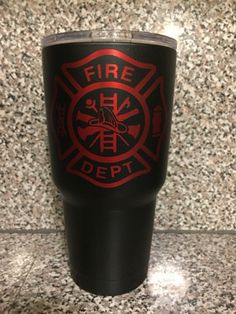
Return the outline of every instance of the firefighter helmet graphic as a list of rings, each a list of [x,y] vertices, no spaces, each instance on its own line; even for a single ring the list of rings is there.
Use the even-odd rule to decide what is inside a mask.
[[[76,114],[75,113],[76,121],[74,124],[74,131],[80,144],[89,152],[101,157],[108,157],[103,160],[108,162],[111,157],[115,157],[131,150],[131,148],[135,146],[139,139],[141,134],[141,127],[144,123],[143,119],[144,115],[142,107],[137,100],[133,96],[122,90],[103,88],[105,89],[93,91],[94,98],[92,99],[89,95],[80,100],[75,108]]]
[[[132,58],[116,49],[100,49],[80,60],[62,65],[62,75],[55,78],[55,95],[52,108],[52,121],[58,152],[58,157],[62,160],[66,160],[66,170],[73,175],[79,176],[85,180],[99,187],[111,188],[119,186],[139,176],[146,174],[151,170],[152,164],[158,161],[160,147],[165,127],[165,119],[164,80],[158,73],[155,65],[143,63]],[[155,93],[155,101],[148,101]]]

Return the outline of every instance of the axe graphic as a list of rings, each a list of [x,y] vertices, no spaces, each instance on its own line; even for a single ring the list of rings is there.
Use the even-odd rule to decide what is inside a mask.
[[[128,134],[129,134],[136,139],[138,136],[140,132],[140,125],[132,125],[128,126]]]
[[[77,130],[81,138],[85,141],[87,138],[89,136],[101,131],[101,128],[92,126],[88,126],[84,128],[80,127],[79,126]],[[130,125],[132,126],[128,126],[128,135],[129,133],[132,137],[137,138],[140,133],[140,125]]]
[[[96,107],[96,100],[88,99],[87,98],[86,103],[87,108],[92,109],[96,112],[98,112],[98,111]]]
[[[101,129],[97,127],[89,126],[88,126],[84,128],[80,127],[78,127],[77,130],[81,138],[85,141],[86,141],[87,137],[101,131]]]
[[[120,105],[117,111],[117,115],[118,114],[122,111],[122,109],[126,107],[127,108],[129,108],[131,104],[130,99],[130,97],[126,97],[122,104]]]

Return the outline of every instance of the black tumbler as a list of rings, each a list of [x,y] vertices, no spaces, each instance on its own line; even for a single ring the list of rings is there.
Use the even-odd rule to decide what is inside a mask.
[[[81,288],[99,295],[116,295],[128,292],[142,283],[147,275],[154,219],[156,196],[165,181],[167,165],[175,75],[176,53],[176,40],[162,35],[130,31],[104,31],[96,30],[64,33],[47,36],[42,40],[43,70],[49,142],[53,180],[63,196],[65,224],[70,260],[71,273],[74,280]]]

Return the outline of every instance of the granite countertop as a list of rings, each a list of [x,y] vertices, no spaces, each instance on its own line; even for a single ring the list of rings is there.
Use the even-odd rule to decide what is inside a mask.
[[[130,293],[114,297],[102,297],[87,293],[75,285],[69,274],[68,259],[63,232],[58,233],[36,234],[29,233],[5,234],[0,234],[0,255],[1,275],[0,284],[1,288],[0,307],[0,313],[18,314],[23,313],[37,314],[46,313],[77,313],[96,314],[100,313],[113,314],[133,314],[137,313],[146,314],[193,314],[232,314],[236,312],[236,302],[235,298],[236,290],[236,236],[229,234],[200,234],[154,233],[148,279],[139,287]]]
[[[235,145],[236,129],[233,125],[236,115],[234,74],[235,66],[234,41],[235,25],[235,1],[175,0],[100,0],[74,1],[4,0],[0,2],[1,22],[1,43],[0,50],[1,60],[0,81],[2,92],[0,111],[0,165],[3,178],[0,188],[1,202],[0,229],[64,229],[61,199],[51,180],[48,152],[45,110],[43,90],[40,40],[43,35],[62,31],[104,28],[133,29],[161,33],[175,37],[178,41],[177,74],[167,181],[158,196],[155,229],[228,230],[236,229],[235,197],[236,168],[235,163],[236,149]]]

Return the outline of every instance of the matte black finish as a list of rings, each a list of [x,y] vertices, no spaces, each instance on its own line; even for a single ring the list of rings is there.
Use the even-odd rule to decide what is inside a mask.
[[[81,288],[99,295],[115,295],[125,293],[137,287],[146,277],[147,273],[153,227],[156,195],[165,181],[167,165],[175,73],[176,51],[170,48],[146,44],[114,43],[68,43],[43,48],[43,66],[49,142],[53,180],[63,195],[65,223],[70,259],[71,273],[74,280]],[[87,107],[82,108],[88,99],[95,99],[103,93],[111,97],[116,93],[119,101],[126,98],[132,100],[131,106],[137,106],[138,110],[142,112],[136,97],[114,85],[101,87],[91,91],[86,91],[85,96],[80,96],[72,81],[65,77],[63,70],[63,65],[81,60],[94,52],[106,49],[114,49],[140,62],[155,65],[157,70],[153,76],[143,87],[140,93],[144,94],[160,76],[164,81],[163,90],[160,86],[147,97],[148,117],[150,123],[148,133],[142,147],[135,151],[135,143],[130,134],[125,134],[125,139],[129,144],[121,141],[117,144],[116,151],[117,160],[113,163],[108,160],[114,156],[111,150],[106,152],[100,151],[102,157],[107,158],[108,162],[91,159],[76,158],[84,145],[89,150],[91,146],[94,154],[99,156],[99,143],[92,147],[93,133],[84,135],[87,142],[83,141],[81,134],[85,127],[83,123],[79,121],[83,113],[91,113]],[[126,60],[109,55],[88,61],[88,65],[96,67],[89,69],[87,78],[94,82],[86,81],[83,71],[70,68],[70,72],[84,89],[89,83],[96,84],[102,81],[123,83],[133,87],[137,85],[146,74],[145,69],[140,69]],[[108,123],[99,121],[99,114],[96,118],[89,120],[88,124],[99,123],[103,134],[108,134],[112,127],[117,139],[129,129],[122,124],[138,125],[134,139],[139,142],[145,126],[145,119],[138,115],[122,122],[118,120],[110,122],[108,130]],[[119,71],[126,66],[136,68],[123,76],[127,80],[113,79],[115,74],[108,71],[106,80],[97,76],[101,74],[92,74],[99,63],[104,69],[106,62],[117,65],[119,77],[123,75]],[[79,99],[70,114],[71,104],[68,93],[62,92],[55,85],[56,78],[61,76],[61,81],[66,85],[69,91]],[[156,128],[152,121],[156,105],[160,105],[162,112],[162,120],[160,134],[154,135]],[[129,145],[133,147],[132,154],[125,160],[120,160],[120,155],[129,151]],[[112,119],[108,109],[108,117],[100,110],[100,119]],[[68,150],[74,144],[71,134],[76,134],[76,148]],[[146,173],[131,176],[146,167]],[[148,147],[153,154],[148,154],[143,147]],[[154,160],[156,146],[158,158]],[[124,166],[124,162],[130,162],[129,166]],[[125,178],[126,182],[120,183]]]
[[[83,288],[96,294],[109,295],[114,295],[123,293],[136,287],[145,279],[147,272],[153,225],[155,202],[142,207],[128,208],[126,211],[117,209],[107,208],[87,208],[73,207],[64,203],[65,222],[70,255],[72,275],[75,281]]]

